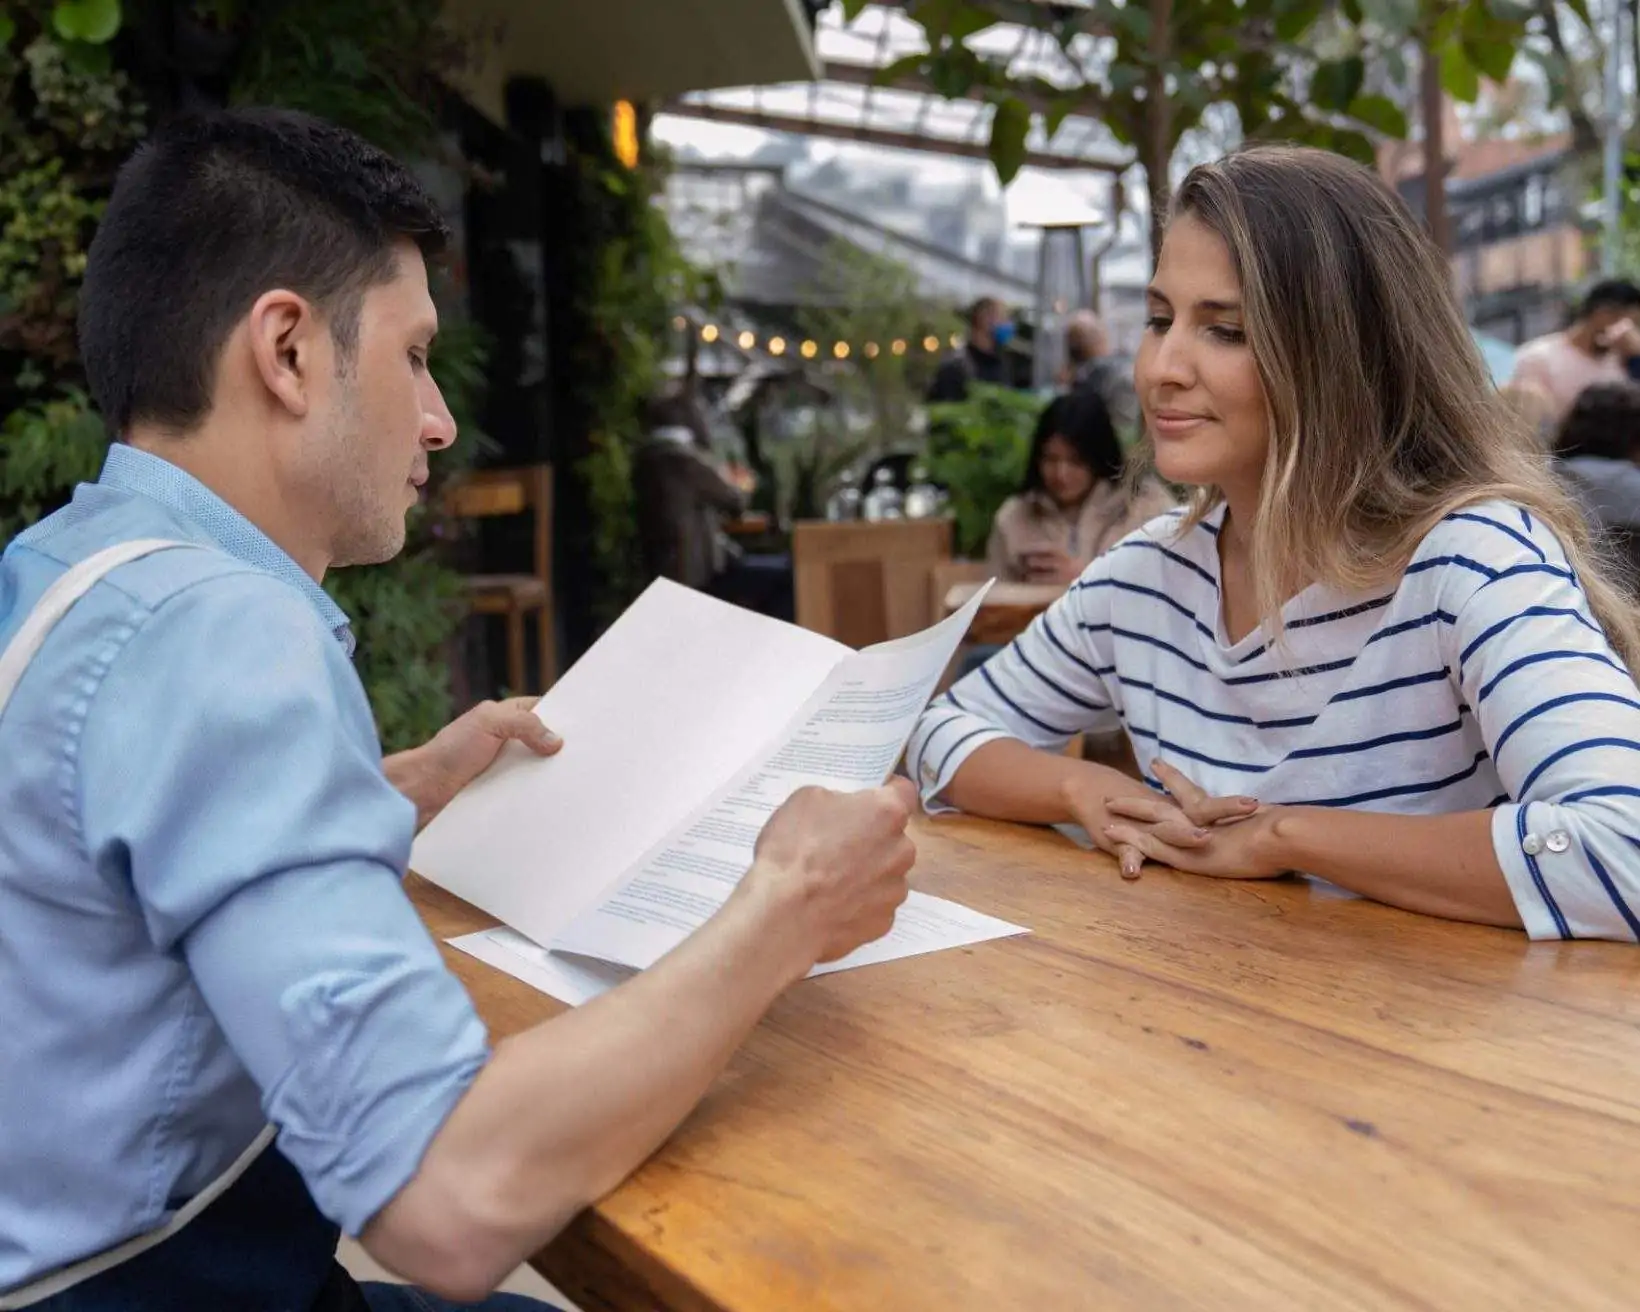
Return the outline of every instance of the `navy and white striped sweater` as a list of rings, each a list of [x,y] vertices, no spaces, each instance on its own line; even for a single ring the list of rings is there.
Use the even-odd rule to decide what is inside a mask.
[[[1224,508],[1180,537],[1181,511],[1156,519],[1093,562],[1077,584],[1018,639],[928,707],[912,737],[906,760],[931,807],[968,755],[988,741],[1006,736],[1054,750],[1079,731],[1126,729],[1141,764],[1161,756],[1215,795],[1250,794],[1266,801],[1413,814],[1493,808],[1493,845],[1531,937],[1640,939],[1640,694],[1592,616],[1556,536],[1521,507],[1494,501],[1449,516],[1426,537],[1396,590],[1386,595],[1349,597],[1315,585],[1287,604],[1285,641],[1269,645],[1260,629],[1234,645],[1225,639],[1219,602],[1217,537]]]

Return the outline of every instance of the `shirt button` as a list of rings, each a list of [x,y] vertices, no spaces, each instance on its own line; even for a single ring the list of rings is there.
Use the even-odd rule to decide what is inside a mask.
[[[1565,852],[1570,847],[1570,837],[1566,831],[1557,829],[1550,832],[1546,837],[1545,844],[1549,851],[1557,854]]]
[[[1534,833],[1529,833],[1523,838],[1521,846],[1525,854],[1529,856],[1536,856],[1543,850],[1544,844],[1542,838]]]

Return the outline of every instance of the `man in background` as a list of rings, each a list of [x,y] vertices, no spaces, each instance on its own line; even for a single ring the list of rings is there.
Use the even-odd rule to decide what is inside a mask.
[[[1131,363],[1118,356],[1112,351],[1107,330],[1097,315],[1089,309],[1079,309],[1071,316],[1066,328],[1066,345],[1071,371],[1069,390],[1076,395],[1091,393],[1103,402],[1119,434],[1125,438],[1135,433],[1139,420],[1138,400],[1133,381]]]
[[[1536,393],[1547,426],[1559,426],[1584,388],[1601,383],[1622,383],[1630,378],[1631,362],[1640,361],[1640,285],[1617,279],[1597,282],[1585,295],[1571,324],[1563,331],[1542,336],[1520,347],[1509,386],[1517,394]]]
[[[968,333],[963,348],[942,362],[934,377],[927,396],[929,403],[961,401],[966,399],[971,380],[1006,386],[1011,380],[1002,352],[1013,336],[1014,324],[1006,319],[1004,306],[998,298],[986,296],[974,302],[967,313]]]

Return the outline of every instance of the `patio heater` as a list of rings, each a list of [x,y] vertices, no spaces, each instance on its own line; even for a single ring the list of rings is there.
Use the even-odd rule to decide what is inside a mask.
[[[1083,230],[1105,221],[1102,215],[1077,194],[1059,186],[1053,192],[1036,197],[1018,226],[1041,230],[1035,297],[1033,332],[1032,387],[1039,390],[1056,388],[1066,361],[1065,328],[1070,315],[1077,309],[1090,307],[1087,253]]]

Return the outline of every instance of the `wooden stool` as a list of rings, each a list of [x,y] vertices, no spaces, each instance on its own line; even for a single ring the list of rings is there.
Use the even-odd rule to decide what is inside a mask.
[[[552,469],[545,464],[517,469],[472,471],[454,480],[444,495],[447,513],[456,518],[472,519],[534,512],[534,574],[485,574],[464,576],[470,609],[475,615],[503,617],[506,628],[508,684],[513,695],[544,692],[556,678],[551,542],[552,512]],[[537,619],[539,650],[539,684],[531,690],[526,673],[524,620],[533,613]]]

